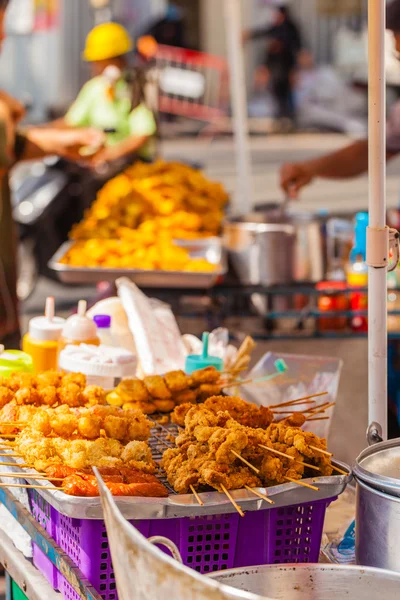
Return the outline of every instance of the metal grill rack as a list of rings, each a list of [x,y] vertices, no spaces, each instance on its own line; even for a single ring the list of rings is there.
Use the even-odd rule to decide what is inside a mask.
[[[165,473],[160,465],[163,453],[166,448],[174,448],[174,444],[171,440],[171,435],[174,439],[179,433],[178,426],[170,421],[164,425],[158,420],[166,416],[159,413],[155,414],[147,417],[154,425],[151,431],[151,436],[148,442],[152,452],[153,458],[159,467],[159,471],[157,475],[159,479],[167,488],[171,494],[177,494],[172,486],[168,482],[166,478]]]

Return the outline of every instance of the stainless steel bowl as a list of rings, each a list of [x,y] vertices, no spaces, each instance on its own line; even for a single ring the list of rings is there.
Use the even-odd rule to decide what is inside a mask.
[[[235,569],[214,573],[211,577],[226,585],[276,600],[340,600],[347,598],[354,600],[376,600],[383,597],[387,600],[398,600],[399,596],[400,575],[390,571],[377,569],[352,566],[312,564],[313,565],[275,565]]]

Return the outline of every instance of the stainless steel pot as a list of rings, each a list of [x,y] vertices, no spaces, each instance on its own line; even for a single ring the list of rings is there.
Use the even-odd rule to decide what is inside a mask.
[[[323,223],[309,215],[302,215],[279,217],[272,210],[265,213],[260,212],[252,213],[244,217],[227,220],[224,225],[224,242],[229,254],[233,265],[241,282],[246,285],[263,285],[268,286],[302,281],[317,282],[324,278],[326,267],[324,248]]]
[[[389,569],[400,572],[400,439],[377,443],[363,451],[357,459],[353,469],[357,484],[356,523],[356,558],[358,564]]]
[[[234,569],[212,574],[211,577],[226,585],[245,591],[279,600],[340,600],[346,598],[353,600],[376,600],[383,597],[387,600],[398,600],[399,596],[400,575],[392,572],[376,569],[336,565],[276,565],[248,568]]]

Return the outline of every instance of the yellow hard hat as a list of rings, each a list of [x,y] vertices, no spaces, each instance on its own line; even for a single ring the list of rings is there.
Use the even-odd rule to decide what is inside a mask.
[[[85,48],[83,55],[84,60],[91,62],[99,61],[124,55],[133,49],[133,41],[128,32],[122,25],[110,22],[96,26],[87,36]]]

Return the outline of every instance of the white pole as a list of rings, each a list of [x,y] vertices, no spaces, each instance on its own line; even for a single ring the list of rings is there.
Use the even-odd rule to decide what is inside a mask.
[[[244,59],[242,40],[241,11],[241,0],[224,0],[227,44],[230,64],[230,75],[231,95],[233,114],[233,130],[235,139],[237,180],[234,206],[236,214],[246,214],[253,205],[253,199],[251,175],[251,158],[249,142],[247,111],[247,101]]]
[[[368,0],[369,44],[369,233],[376,234],[374,239],[380,242],[386,226],[386,188],[385,184],[386,168],[386,152],[385,135],[386,131],[385,88],[385,16],[386,4],[385,0]],[[369,402],[369,424],[376,423],[381,426],[383,439],[387,439],[387,266],[375,267],[368,259],[369,269],[368,281],[369,295]],[[368,250],[372,255],[377,246],[383,248],[381,255],[386,252],[386,242],[373,244],[372,234],[368,242]]]

